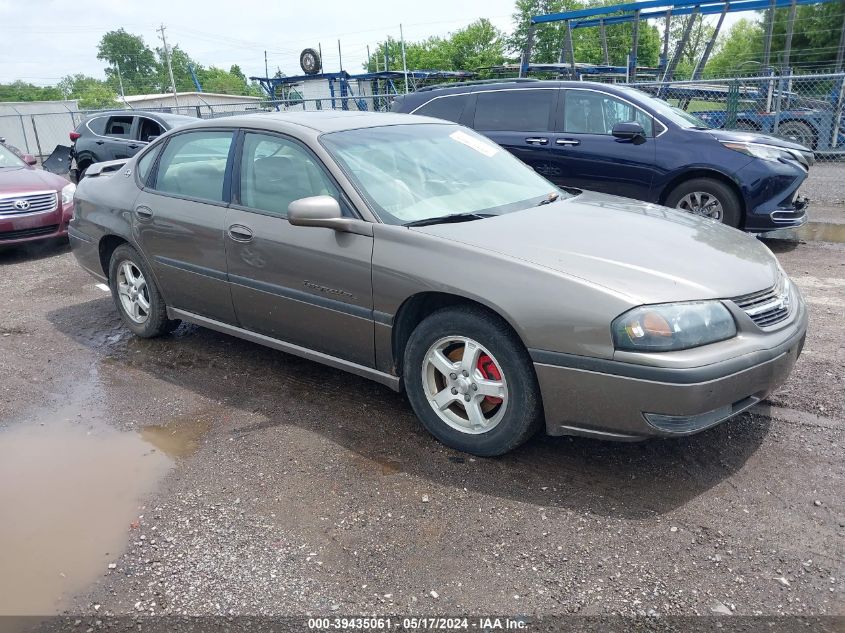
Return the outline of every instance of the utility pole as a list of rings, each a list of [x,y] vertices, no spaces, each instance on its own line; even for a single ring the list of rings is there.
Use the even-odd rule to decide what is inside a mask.
[[[401,50],[403,67],[405,90],[405,94],[408,94],[409,90],[408,81],[408,73],[406,61],[405,45],[402,24],[400,24],[400,30]]]
[[[175,106],[178,107],[179,105],[170,56],[165,36],[165,27],[163,22],[158,30],[160,33],[161,40],[162,40],[165,59],[168,69],[172,92],[173,93]]]
[[[343,72],[342,60],[341,43],[339,39],[338,40],[338,46],[339,64],[339,68],[340,72]]]
[[[125,103],[125,94],[122,79],[119,62],[115,62],[119,83],[120,92],[121,100]]]
[[[265,49],[264,53],[265,67],[265,77],[269,78],[268,61],[267,55],[267,51]]]

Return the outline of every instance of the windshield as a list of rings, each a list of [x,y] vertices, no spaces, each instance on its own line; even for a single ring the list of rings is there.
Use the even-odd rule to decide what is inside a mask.
[[[679,127],[686,129],[694,128],[703,129],[709,129],[710,127],[707,123],[695,116],[663,100],[650,95],[640,90],[627,88],[626,91],[634,93],[641,99],[646,100],[649,106],[654,110],[654,114],[660,118],[670,121]]]
[[[0,168],[15,167],[20,167],[26,165],[14,152],[4,145],[0,143]]]
[[[496,144],[470,130],[454,125],[432,124],[417,124],[368,128],[331,133],[322,136],[321,141],[347,174],[383,222],[393,224],[404,224],[459,214],[498,215],[521,210],[538,204],[553,194],[568,196]]]

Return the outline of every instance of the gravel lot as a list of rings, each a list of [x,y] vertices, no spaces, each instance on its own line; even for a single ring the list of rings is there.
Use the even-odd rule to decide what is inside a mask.
[[[171,337],[148,341],[131,338],[120,324],[111,300],[75,263],[66,246],[53,244],[0,252],[0,373],[0,438],[24,425],[68,424],[96,437],[104,426],[141,437],[170,460],[169,471],[153,475],[153,492],[140,488],[130,516],[119,520],[125,551],[100,551],[92,574],[38,561],[36,571],[73,578],[44,601],[72,614],[287,614],[436,613],[845,615],[845,502],[845,362],[845,244],[768,242],[811,305],[811,327],[805,350],[788,383],[764,404],[726,424],[688,439],[619,445],[584,439],[539,437],[503,459],[474,459],[441,446],[422,429],[402,396],[362,379],[193,326],[181,326]],[[76,547],[67,530],[75,517],[56,515],[46,537]],[[25,560],[4,564],[0,553],[0,576],[24,576]],[[78,489],[80,501],[92,491]]]

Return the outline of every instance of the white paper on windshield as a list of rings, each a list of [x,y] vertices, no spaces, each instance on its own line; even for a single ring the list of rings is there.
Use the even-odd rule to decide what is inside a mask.
[[[491,157],[498,153],[498,149],[460,130],[457,130],[449,135],[452,139],[469,147],[487,157]]]

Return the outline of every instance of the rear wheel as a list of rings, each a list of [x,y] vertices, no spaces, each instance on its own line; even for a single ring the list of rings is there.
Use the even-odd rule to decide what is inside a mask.
[[[539,390],[530,357],[519,339],[500,318],[480,308],[463,306],[442,309],[429,316],[412,332],[404,357],[404,384],[411,405],[427,430],[445,444],[462,451],[482,456],[500,455],[514,449],[533,435],[541,425],[543,417]]]
[[[816,143],[815,133],[809,125],[798,121],[790,121],[779,125],[777,135],[783,137],[810,149],[815,149]]]
[[[116,248],[110,259],[109,274],[110,287],[115,304],[125,325],[137,336],[145,338],[155,337],[170,332],[178,326],[179,321],[168,319],[165,303],[156,286],[153,278],[146,264],[135,249],[125,244]]]
[[[713,219],[733,227],[739,227],[742,215],[741,204],[737,195],[729,186],[717,180],[709,178],[693,178],[682,183],[673,189],[666,198],[666,206],[677,208],[698,215]]]

